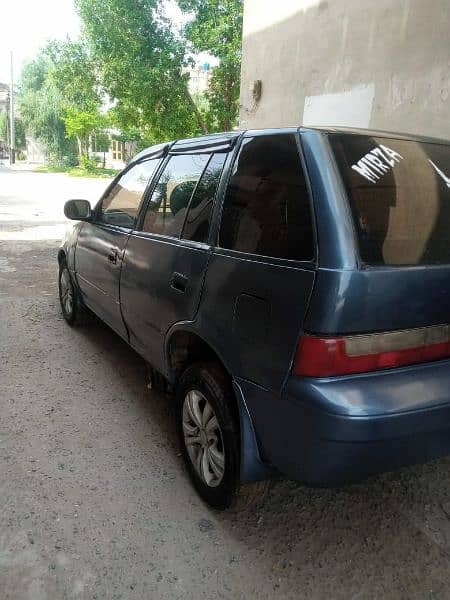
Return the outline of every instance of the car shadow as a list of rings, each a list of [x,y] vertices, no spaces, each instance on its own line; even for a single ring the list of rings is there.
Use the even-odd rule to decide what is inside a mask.
[[[117,377],[126,380],[127,384],[140,404],[140,408],[146,412],[150,410],[152,422],[159,426],[168,437],[171,446],[178,448],[173,404],[167,396],[157,390],[149,388],[149,371],[144,359],[107,325],[94,315],[90,314],[87,323],[78,328],[80,333],[96,347],[100,354],[114,367]]]
[[[450,524],[450,493],[448,482],[449,459],[442,459],[428,464],[411,467],[372,478],[364,482],[335,489],[307,488],[299,483],[283,479],[275,480],[263,504],[237,513],[216,511],[205,507],[216,529],[216,536],[232,536],[241,553],[231,558],[231,563],[250,560],[264,570],[280,595],[292,593],[292,586],[302,585],[301,597],[347,598],[350,589],[354,598],[380,597],[387,598],[444,597],[449,588]],[[174,452],[173,468],[180,473],[184,472],[176,430],[172,398],[147,390],[147,370],[144,360],[107,326],[95,319],[93,326],[79,330],[116,368],[115,376],[126,380],[139,405],[141,415],[159,429],[169,451]]]

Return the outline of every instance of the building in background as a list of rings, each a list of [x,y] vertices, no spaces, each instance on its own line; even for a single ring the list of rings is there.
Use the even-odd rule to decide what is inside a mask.
[[[205,63],[191,67],[191,66],[183,68],[182,73],[189,73],[189,81],[188,86],[189,90],[192,95],[203,94],[208,90],[212,73],[211,66],[209,62],[205,62]]]
[[[240,124],[242,128],[304,125],[343,125],[400,131],[450,138],[450,46],[449,39],[450,3],[446,0],[396,0],[380,0],[376,2],[352,0],[245,0],[240,108]]]
[[[90,156],[96,158],[101,166],[108,168],[123,169],[129,161],[137,152],[137,142],[125,139],[122,133],[118,130],[110,128],[93,134],[90,139]]]

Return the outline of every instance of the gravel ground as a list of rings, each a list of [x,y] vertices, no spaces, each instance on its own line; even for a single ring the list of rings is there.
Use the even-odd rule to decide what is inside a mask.
[[[12,227],[0,222],[0,229],[9,234],[0,243],[0,599],[48,600],[71,599],[135,599],[362,598],[450,598],[450,460],[444,459],[337,490],[312,490],[282,479],[274,484],[263,507],[238,514],[212,512],[192,490],[181,462],[170,401],[147,390],[143,361],[119,338],[100,322],[77,330],[67,327],[59,312],[56,282],[56,240],[24,240],[22,233],[37,226],[11,216]],[[6,173],[0,172],[0,209],[12,201],[4,192],[3,181],[15,176],[15,188],[37,187],[35,177],[45,177],[46,187],[52,183],[51,175]],[[14,230],[19,240],[10,239]]]

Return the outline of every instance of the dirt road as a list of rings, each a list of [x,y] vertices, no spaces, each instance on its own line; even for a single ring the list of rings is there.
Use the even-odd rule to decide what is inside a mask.
[[[104,325],[71,330],[63,321],[58,306],[56,280],[56,240],[50,239],[56,230],[36,231],[36,227],[65,227],[61,209],[63,199],[81,194],[97,196],[100,182],[81,182],[60,176],[2,171],[0,175],[0,270],[0,600],[119,599],[153,599],[394,598],[450,598],[450,460],[446,459],[376,478],[341,490],[310,490],[288,481],[276,482],[262,508],[235,515],[211,511],[199,500],[186,477],[180,457],[170,402],[146,389],[145,369],[141,359]],[[46,213],[31,218],[23,203],[30,209]]]

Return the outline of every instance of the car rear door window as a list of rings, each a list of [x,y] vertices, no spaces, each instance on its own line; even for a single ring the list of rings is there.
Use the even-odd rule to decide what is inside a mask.
[[[145,216],[142,229],[146,232],[162,234],[178,238],[182,230],[188,206],[191,198],[199,180],[210,158],[209,154],[183,155],[171,156],[160,176],[149,202]]]
[[[194,193],[191,199],[182,234],[183,239],[199,242],[206,242],[208,235],[211,217],[214,201],[221,176],[224,163],[227,155],[223,153],[219,153],[212,156],[198,183]]]
[[[302,261],[311,261],[314,256],[314,238],[309,195],[299,153],[295,134],[276,135],[259,136],[244,140],[233,168],[224,203],[219,239],[220,247],[258,255]]]
[[[151,159],[151,160],[140,162],[123,173],[101,202],[100,213],[100,220],[104,223],[131,229],[134,228],[139,207],[144,193],[149,181],[156,169],[160,159]]]

